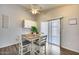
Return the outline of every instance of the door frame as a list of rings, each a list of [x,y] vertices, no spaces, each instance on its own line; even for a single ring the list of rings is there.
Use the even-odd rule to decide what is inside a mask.
[[[63,17],[62,16],[60,17],[54,18],[50,20],[47,21],[57,20],[60,19],[60,45],[52,44],[59,47],[61,47],[61,30],[62,26],[61,28],[62,20]],[[49,44],[51,44],[50,42]],[[49,32],[48,31],[48,33],[49,33]]]
[[[58,45],[53,44],[53,45],[61,47],[61,29],[62,19],[63,17],[61,15],[60,17],[56,17],[52,19],[48,20],[44,20],[40,21],[40,23],[41,24],[42,21],[43,22],[48,22],[53,20],[57,20],[60,19],[60,46]],[[40,24],[40,30],[41,29],[41,25]],[[49,29],[48,32],[49,33]],[[48,35],[49,35],[50,34],[48,34]]]

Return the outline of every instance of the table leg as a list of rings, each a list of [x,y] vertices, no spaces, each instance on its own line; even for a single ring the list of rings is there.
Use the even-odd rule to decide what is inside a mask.
[[[34,55],[34,45],[32,40],[31,43],[31,55]]]

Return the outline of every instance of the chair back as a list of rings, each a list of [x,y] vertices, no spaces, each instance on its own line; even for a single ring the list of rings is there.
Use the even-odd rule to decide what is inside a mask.
[[[43,35],[45,36],[41,36],[39,41],[40,45],[44,44],[45,46],[46,43],[47,35]]]

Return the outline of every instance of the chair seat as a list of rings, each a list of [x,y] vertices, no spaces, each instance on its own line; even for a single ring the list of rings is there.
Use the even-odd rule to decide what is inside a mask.
[[[23,43],[23,46],[31,43],[30,41],[26,40],[25,40],[21,43]]]
[[[44,42],[40,44],[37,42],[35,42],[33,43],[39,46],[45,46],[46,43]]]

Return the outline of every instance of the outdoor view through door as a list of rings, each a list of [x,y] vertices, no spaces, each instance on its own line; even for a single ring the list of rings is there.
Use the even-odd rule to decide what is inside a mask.
[[[56,20],[45,21],[41,22],[41,29],[40,29],[42,33],[43,33],[48,36],[47,42],[51,44],[57,45],[60,46],[60,19],[54,19]]]
[[[58,48],[57,49],[55,48],[55,52],[58,49],[58,51],[60,51],[60,47],[59,46],[60,46],[60,18],[57,18],[57,19],[53,19],[49,21],[42,21],[41,24],[40,24],[41,26],[40,26],[40,31],[46,35],[47,35],[47,42],[49,45],[48,46],[51,45],[51,49],[53,50],[53,46],[57,46]],[[61,53],[59,52],[59,53]]]
[[[56,19],[56,20],[49,21],[48,24],[48,41],[49,43],[54,44],[60,46],[60,19]]]

